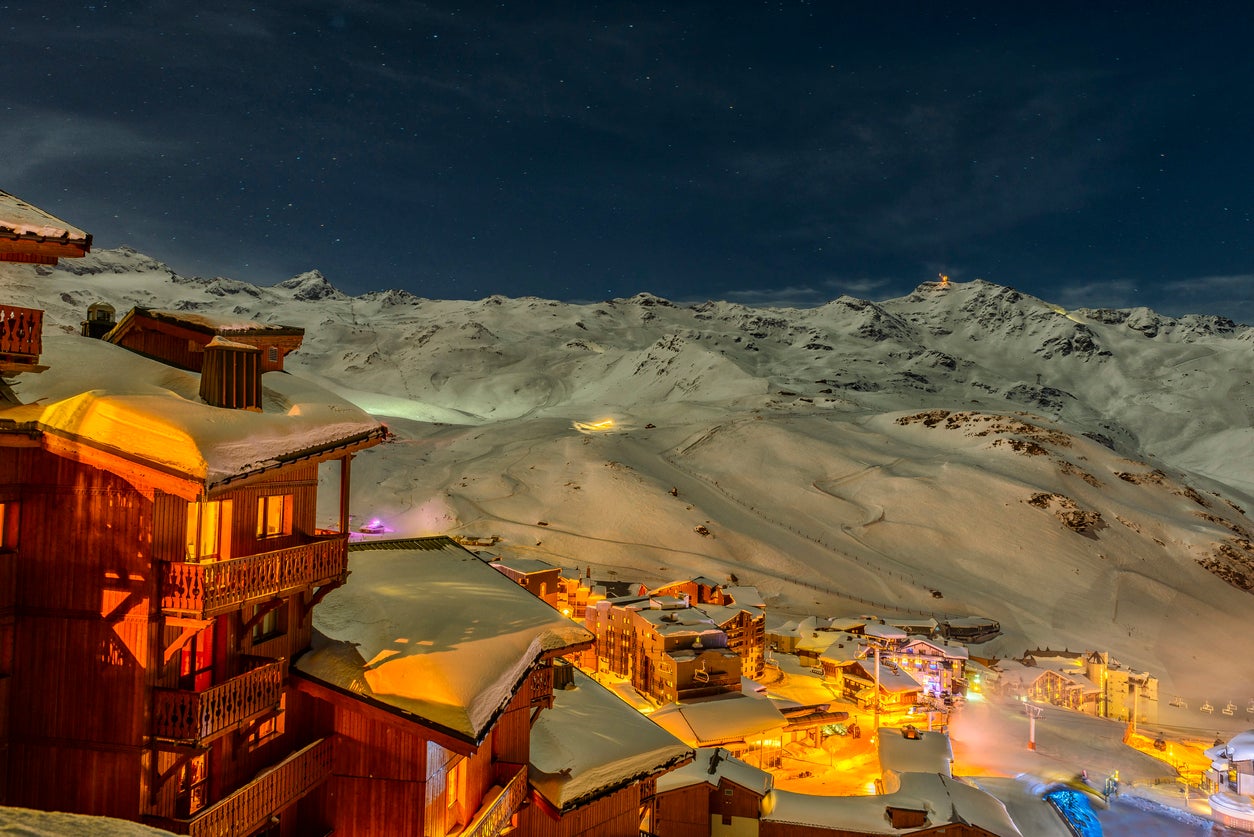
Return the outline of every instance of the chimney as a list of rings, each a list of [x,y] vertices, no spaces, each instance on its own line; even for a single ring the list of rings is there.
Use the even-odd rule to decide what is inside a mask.
[[[261,411],[261,349],[216,337],[206,345],[201,375],[200,395],[210,406]]]
[[[98,302],[88,306],[87,319],[81,322],[81,332],[82,336],[96,339],[100,339],[116,326],[114,306],[104,302]]]

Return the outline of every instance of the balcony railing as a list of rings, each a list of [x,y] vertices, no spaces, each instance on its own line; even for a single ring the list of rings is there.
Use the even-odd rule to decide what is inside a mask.
[[[505,780],[496,796],[489,795],[466,828],[459,837],[497,837],[508,823],[525,800],[528,790],[527,769],[525,765],[502,765],[501,768],[507,768],[513,772],[498,777]]]
[[[341,578],[347,570],[347,534],[335,534],[293,547],[236,559],[198,563],[173,562],[165,564],[162,582],[162,609],[168,612],[204,618],[237,609],[246,602],[286,593],[306,586],[322,584]]]
[[[154,718],[154,735],[161,738],[183,742],[199,743],[236,727],[241,723],[279,705],[282,697],[286,670],[286,660],[267,662],[245,673],[202,691],[159,689],[155,691]]]
[[[42,330],[43,310],[7,305],[0,305],[0,355],[22,360],[29,358],[32,364],[36,361],[42,350]]]
[[[243,787],[185,820],[161,820],[161,827],[179,834],[187,834],[193,837],[234,837],[251,834],[281,810],[301,798],[329,777],[332,769],[332,739],[321,739],[295,753]]]

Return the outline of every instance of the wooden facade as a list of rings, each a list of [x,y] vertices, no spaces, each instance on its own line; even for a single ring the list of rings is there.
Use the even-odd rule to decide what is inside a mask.
[[[313,747],[321,738],[288,728],[287,659],[309,645],[311,606],[346,574],[346,536],[313,531],[318,465],[310,460],[277,469],[245,487],[222,490],[192,502],[143,484],[133,471],[123,476],[53,453],[25,434],[0,434],[0,491],[8,548],[0,552],[0,699],[4,752],[0,798],[3,804],[145,820],[182,834],[244,835],[262,826],[329,775],[331,743]],[[215,555],[196,555],[196,510],[203,502],[233,509],[217,520]],[[280,497],[286,508],[274,532],[259,523],[267,498]],[[197,597],[172,584],[190,573],[201,582]],[[91,684],[90,699],[84,699],[83,684]],[[251,571],[220,570],[246,565]]]
[[[287,354],[299,348],[303,339],[303,328],[269,326],[262,323],[225,326],[216,324],[208,318],[137,308],[132,310],[103,338],[113,343],[188,371],[201,372],[206,364],[206,350],[216,338],[255,348],[260,371],[282,371]]]

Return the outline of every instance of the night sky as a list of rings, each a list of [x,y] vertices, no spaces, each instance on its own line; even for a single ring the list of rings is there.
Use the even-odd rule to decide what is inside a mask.
[[[1254,323],[1254,7],[1247,3],[1084,2],[1038,3],[606,3],[210,2],[42,3],[1,1],[0,187],[94,234],[96,248],[131,246],[188,275],[225,276],[268,285],[315,267],[349,294],[398,287],[429,298],[479,298],[493,294],[587,301],[650,292],[678,301],[721,299],[754,304],[814,305],[845,293],[874,300],[900,295],[943,271],[959,282],[983,277],[1073,308],[1147,306],[1166,313],[1205,312]]]

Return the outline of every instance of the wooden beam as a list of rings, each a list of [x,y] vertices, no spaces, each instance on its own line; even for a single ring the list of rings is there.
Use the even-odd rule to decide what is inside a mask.
[[[51,239],[30,238],[20,236],[0,235],[0,260],[6,255],[27,255],[51,257],[55,260],[56,257],[81,257],[89,251],[90,244],[85,242]]]
[[[343,578],[330,582],[321,586],[313,595],[307,603],[301,598],[301,621],[311,612],[313,608],[323,600],[328,593],[344,584],[347,578]]]
[[[213,624],[213,619],[203,620],[182,617],[166,617],[165,624],[172,627],[181,627],[183,632],[166,648],[163,654],[163,663],[167,663],[196,635]]]

